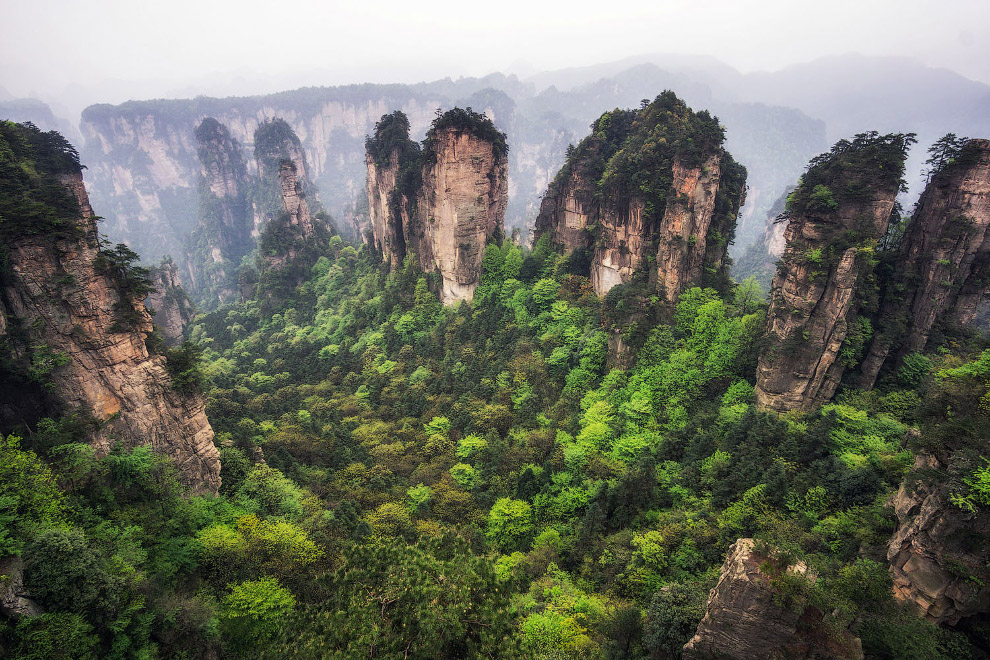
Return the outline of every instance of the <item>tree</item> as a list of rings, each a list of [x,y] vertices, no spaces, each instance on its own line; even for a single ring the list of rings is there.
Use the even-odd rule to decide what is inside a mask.
[[[281,622],[291,613],[297,603],[293,594],[279,584],[275,578],[266,577],[252,581],[245,581],[232,587],[221,603],[220,614],[221,630],[227,642],[234,651],[244,657],[256,657],[260,646],[271,640],[279,631]]]
[[[644,629],[644,644],[654,658],[665,660],[674,660],[680,658],[683,646],[693,635],[705,612],[705,600],[706,592],[702,584],[692,582],[686,584],[674,583],[663,588],[654,595],[646,614]]]
[[[490,510],[488,519],[487,532],[488,540],[503,552],[509,552],[524,547],[528,542],[534,530],[531,506],[523,501],[505,497],[497,500]]]

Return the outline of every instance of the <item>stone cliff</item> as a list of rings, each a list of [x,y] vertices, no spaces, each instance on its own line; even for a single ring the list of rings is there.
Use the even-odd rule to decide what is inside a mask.
[[[149,294],[145,304],[153,311],[154,326],[160,330],[166,344],[170,346],[175,346],[182,343],[184,330],[195,314],[194,307],[182,287],[177,266],[169,259],[151,270],[151,280],[154,291]]]
[[[847,631],[836,633],[827,629],[822,611],[796,600],[787,604],[773,583],[773,577],[761,568],[771,564],[770,558],[760,553],[752,538],[738,539],[730,548],[717,583],[710,593],[706,607],[706,614],[698,626],[695,636],[683,647],[683,660],[705,660],[709,658],[723,658],[728,660],[783,659],[790,660],[820,658],[858,660],[864,658],[860,640]],[[804,576],[813,581],[803,563],[782,568],[790,573]]]
[[[438,272],[441,282],[440,298],[446,303],[471,299],[478,284],[485,244],[501,238],[508,195],[506,139],[485,116],[456,108],[437,118],[428,133],[422,151],[409,144],[406,120],[395,115],[383,117],[367,147],[368,191],[375,245],[390,264],[398,265],[408,254],[415,254],[424,272]]]
[[[897,529],[888,545],[888,559],[891,565],[895,598],[914,604],[925,617],[935,623],[954,625],[962,618],[990,612],[990,580],[987,547],[972,543],[974,539],[990,537],[990,511],[965,511],[950,503],[950,490],[938,480],[920,480],[903,484],[891,501],[898,523]],[[947,468],[934,456],[917,456],[915,469],[944,472]]]
[[[861,367],[861,387],[872,387],[885,361],[892,355],[895,365],[906,355],[925,348],[933,329],[948,324],[968,324],[973,320],[980,300],[990,292],[990,140],[974,139],[965,143],[954,159],[935,174],[921,197],[900,244],[892,275],[885,284],[882,304],[877,319],[879,330]]]
[[[588,273],[597,294],[603,296],[616,285],[630,282],[639,271],[672,303],[686,287],[702,285],[724,286],[728,280],[727,249],[734,235],[736,218],[744,196],[746,171],[722,148],[724,132],[707,112],[695,113],[668,91],[639,111],[615,111],[602,115],[592,126],[593,133],[569,153],[567,162],[545,194],[536,225],[537,238],[546,233],[574,259],[588,262]]]
[[[229,130],[215,119],[208,117],[195,129],[201,170],[199,181],[199,222],[189,238],[187,250],[187,268],[191,290],[201,304],[210,307],[237,299],[237,270],[243,257],[254,248],[254,221],[250,197],[253,185],[239,142],[231,137]]]
[[[285,298],[303,281],[309,276],[309,269],[322,253],[326,252],[332,231],[329,217],[323,212],[314,187],[306,177],[307,163],[300,141],[287,122],[277,119],[260,125],[255,134],[255,153],[259,174],[254,196],[255,226],[260,233],[258,242],[259,252],[256,264],[258,275],[257,297],[270,301]]]
[[[876,244],[885,234],[899,189],[907,150],[913,137],[899,134],[881,136],[873,133],[859,135],[852,141],[839,141],[830,152],[814,159],[788,203],[788,224],[785,235],[787,245],[773,282],[767,320],[766,343],[758,359],[756,394],[759,407],[780,411],[812,409],[830,400],[845,370],[856,363],[869,332],[869,321],[859,317],[858,288],[870,285]]]
[[[199,492],[216,492],[220,483],[219,456],[201,396],[174,390],[165,357],[150,353],[145,341],[152,329],[152,321],[143,303],[147,288],[132,261],[137,257],[123,246],[110,250],[99,245],[96,223],[73,151],[65,142],[60,154],[49,146],[38,147],[18,163],[26,182],[37,176],[41,182],[28,190],[37,204],[47,204],[53,211],[47,216],[5,217],[3,243],[5,267],[0,278],[0,341],[5,354],[0,376],[4,390],[15,380],[36,388],[54,408],[37,413],[76,413],[95,422],[91,441],[99,452],[107,452],[118,441],[128,448],[145,443],[174,459],[184,482]],[[22,417],[0,420],[5,426],[26,421]],[[67,194],[60,193],[49,184],[53,179],[59,181]],[[11,412],[5,405],[0,413]]]

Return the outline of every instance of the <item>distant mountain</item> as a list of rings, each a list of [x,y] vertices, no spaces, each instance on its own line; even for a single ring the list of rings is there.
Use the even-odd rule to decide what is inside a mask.
[[[31,122],[44,131],[57,130],[74,144],[81,145],[82,137],[77,127],[67,119],[55,115],[49,105],[40,100],[32,98],[15,99],[10,97],[6,90],[0,87],[0,119],[6,119],[20,123]]]

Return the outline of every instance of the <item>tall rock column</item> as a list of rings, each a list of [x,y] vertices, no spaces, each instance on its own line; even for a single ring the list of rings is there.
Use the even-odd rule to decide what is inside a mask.
[[[756,399],[761,408],[780,411],[813,409],[831,399],[846,368],[856,361],[863,339],[858,314],[857,290],[872,271],[874,250],[879,239],[885,234],[900,186],[907,150],[914,136],[898,134],[880,136],[874,133],[858,135],[853,141],[839,141],[830,152],[814,159],[788,204],[789,223],[785,235],[787,246],[773,282],[767,319],[766,344],[758,359]],[[850,327],[858,331],[850,336]]]
[[[446,303],[472,299],[480,279],[481,264],[486,243],[501,237],[508,195],[507,159],[498,153],[493,143],[471,132],[452,127],[445,127],[433,132],[428,160],[423,173],[423,185],[417,226],[409,228],[407,241],[420,258],[420,262],[426,272],[437,271],[442,279],[441,299]]]
[[[567,161],[548,189],[536,221],[537,238],[547,233],[569,256],[583,250],[587,255],[588,275],[597,294],[604,297],[614,286],[630,282],[639,271],[669,303],[675,303],[682,291],[694,285],[724,287],[728,284],[727,248],[734,235],[737,214],[744,199],[746,172],[722,147],[725,132],[707,112],[694,112],[671,92],[665,92],[640,110],[606,112],[592,126],[592,133],[568,154]],[[644,271],[655,259],[655,270]]]
[[[508,165],[505,138],[486,116],[455,107],[435,120],[421,148],[409,138],[409,125],[404,113],[396,112],[382,117],[373,136],[366,140],[367,190],[375,247],[392,267],[397,267],[408,253],[415,255],[423,271],[439,273],[441,285],[439,295],[445,304],[472,299],[480,279],[481,264],[486,243],[501,238],[508,199]]]
[[[243,256],[254,248],[254,222],[249,198],[253,179],[248,175],[247,166],[239,143],[232,138],[227,127],[207,116],[196,129],[195,133],[198,143],[198,155],[201,162],[199,223],[189,238],[189,277],[190,289],[199,301],[209,308],[234,300],[238,294],[236,272]]]
[[[63,217],[51,231],[38,232],[37,219],[5,218],[3,243],[8,266],[0,281],[0,317],[5,319],[6,334],[0,332],[11,353],[2,373],[28,365],[34,379],[45,379],[44,389],[64,412],[77,412],[97,422],[91,442],[101,452],[108,452],[117,441],[128,447],[147,444],[174,459],[183,481],[197,491],[215,493],[220,485],[219,452],[212,442],[214,433],[206,417],[202,395],[175,390],[163,355],[150,354],[145,342],[153,324],[143,302],[144,292],[133,288],[136,274],[128,263],[137,256],[120,249],[109,251],[100,249],[95,219],[85,190],[79,165],[45,147],[36,147],[33,163],[18,164],[33,176],[55,157],[64,161],[56,172],[44,174],[35,203],[50,203],[53,192],[43,187],[57,179],[71,195],[58,203]]]
[[[924,350],[934,326],[946,322],[964,324],[971,322],[981,299],[990,291],[990,140],[974,139],[965,143],[955,158],[934,176],[923,193],[900,245],[893,276],[886,284],[878,321],[880,329],[861,368],[861,386],[872,387],[881,368],[893,349],[898,360],[909,353]]]

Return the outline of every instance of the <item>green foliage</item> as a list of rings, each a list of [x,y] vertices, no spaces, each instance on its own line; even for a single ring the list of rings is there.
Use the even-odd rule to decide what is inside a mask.
[[[506,158],[508,154],[508,145],[506,141],[506,135],[498,130],[487,116],[481,113],[474,112],[471,107],[463,108],[455,107],[439,116],[432,122],[423,145],[423,151],[428,159],[435,159],[435,142],[439,133],[452,130],[455,134],[468,133],[479,139],[492,144],[493,153],[497,162]]]
[[[346,564],[334,573],[327,575],[317,598],[301,608],[286,621],[280,640],[265,657],[282,657],[290,651],[296,657],[307,659],[367,657],[371,654],[387,657],[444,658],[518,657],[509,610],[508,594],[497,580],[491,561],[471,555],[463,543],[455,539],[443,539],[431,545],[406,545],[402,543],[374,543],[348,550]]]
[[[26,235],[44,235],[51,239],[79,236],[81,228],[78,222],[81,212],[77,199],[58,179],[63,175],[78,175],[81,171],[77,150],[55,131],[43,132],[31,123],[18,124],[8,121],[0,121],[0,236],[6,241]]]
[[[496,501],[489,512],[486,534],[494,546],[505,552],[509,552],[527,545],[534,529],[531,506],[527,502],[506,497]]]
[[[278,635],[283,620],[293,611],[296,604],[295,597],[272,578],[263,578],[256,580],[243,582],[233,586],[222,602],[219,610],[221,629],[231,641],[231,646],[241,657],[257,657],[258,644],[263,644]]]
[[[197,345],[189,341],[184,341],[178,348],[166,350],[166,367],[172,379],[172,387],[181,392],[188,394],[201,392],[204,380],[202,361],[203,350]]]
[[[876,191],[895,192],[904,186],[904,163],[908,150],[917,141],[914,134],[895,133],[882,135],[874,131],[856,135],[852,140],[840,140],[829,151],[812,159],[798,186],[787,199],[787,214],[814,213],[827,213],[835,211],[842,203],[859,201]]]
[[[26,542],[46,527],[51,527],[64,522],[66,516],[64,494],[58,487],[51,469],[33,452],[21,449],[21,439],[12,435],[0,436],[0,556],[20,554]]]

